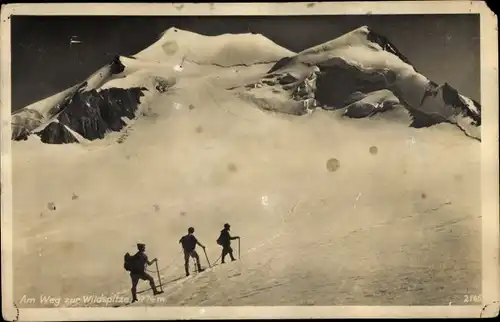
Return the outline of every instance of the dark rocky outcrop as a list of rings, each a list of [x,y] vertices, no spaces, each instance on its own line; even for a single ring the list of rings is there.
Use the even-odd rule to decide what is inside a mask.
[[[148,90],[145,88],[131,88],[127,89],[117,88],[111,88],[99,91],[94,90],[75,93],[72,99],[57,117],[60,123],[67,126],[88,140],[102,139],[107,132],[112,131],[119,131],[127,124],[122,120],[122,116],[131,119],[135,118],[135,113],[140,103],[140,97],[143,96],[143,91]],[[49,142],[53,144],[59,142]]]
[[[27,140],[30,133],[24,126],[20,126],[13,124],[12,123],[12,128],[11,139],[16,141]]]
[[[35,130],[45,143],[70,143],[76,141],[64,126],[65,125],[90,140],[103,137],[104,133],[109,130],[116,131],[120,130],[124,124],[120,117],[125,116],[132,118],[139,102],[139,97],[143,95],[140,88],[125,89],[113,88],[100,91],[90,90],[88,81],[84,81],[61,93],[65,95],[56,103],[51,106],[44,117],[34,108],[26,108],[12,115],[12,123],[13,127],[12,140],[26,140]],[[119,74],[125,71],[125,65],[121,62],[120,56],[116,56],[109,63],[97,72],[100,77],[104,79],[110,76]],[[42,126],[46,122],[51,122],[43,130],[37,131],[38,127]]]
[[[71,132],[72,130],[88,140],[103,139],[106,133],[113,131],[121,131],[126,124],[122,118],[134,119],[142,96],[147,89],[143,87],[130,88],[126,89],[120,88],[112,88],[101,90],[85,90],[86,84],[85,82],[77,87],[73,94],[66,97],[53,108],[58,114],[42,129],[33,134],[39,135],[43,143],[59,144],[79,142]],[[26,126],[27,122],[32,122],[27,113],[32,111],[28,110],[22,115],[17,115],[12,118],[22,123],[13,123],[12,140],[26,140],[32,132],[28,129],[37,127],[42,124]],[[120,64],[115,61],[114,70],[119,73]]]
[[[61,144],[72,143],[76,143],[79,141],[75,137],[65,126],[60,123],[56,121],[52,121],[41,131],[34,133],[38,135],[43,143],[54,143]]]
[[[424,94],[421,101],[421,105],[423,105],[427,99],[435,98],[440,94],[445,105],[453,107],[456,115],[461,115],[465,117],[470,117],[476,126],[481,126],[481,106],[475,100],[471,100],[474,106],[470,108],[461,97],[457,90],[447,83],[446,82],[440,86],[433,82],[430,82],[425,90]],[[415,119],[414,123],[418,126],[427,126],[439,123],[444,122],[444,118],[430,116],[426,117],[414,109],[411,112]],[[474,107],[478,112],[474,111]]]
[[[446,122],[446,119],[436,114],[427,114],[419,110],[408,105],[404,106],[408,111],[412,120],[410,126],[414,128],[423,128]]]
[[[30,129],[34,129],[40,126],[43,115],[35,110],[26,108],[15,114],[12,117],[12,124],[11,140],[26,140],[30,134]]]
[[[370,42],[376,43],[382,47],[382,49],[395,55],[401,59],[401,60],[407,64],[411,65],[414,69],[414,70],[418,72],[406,56],[405,56],[398,50],[396,46],[391,43],[388,38],[370,29],[369,28],[369,32],[367,36],[367,40],[372,41]]]
[[[267,73],[269,74],[274,72],[280,69],[289,63],[292,59],[291,57],[285,57],[276,62],[276,63]]]
[[[116,55],[113,60],[109,63],[111,74],[114,75],[122,73],[125,69],[125,66],[121,63],[120,58],[120,56]]]
[[[471,100],[473,103],[475,107],[479,114],[480,116],[481,114],[481,104],[478,102],[472,99]],[[479,126],[481,123],[481,118],[479,118]]]
[[[346,109],[343,115],[352,118],[364,118],[370,116],[374,113],[375,109],[371,104],[363,103],[365,104],[358,104],[358,105],[346,108]]]
[[[436,96],[438,93],[439,85],[432,81],[428,83],[424,93],[421,100],[420,105],[423,105],[427,97],[436,97]]]
[[[345,107],[347,102],[352,102],[352,97],[353,93],[357,93],[364,94],[376,91],[382,89],[390,88],[396,77],[393,72],[389,71],[385,73],[377,72],[372,72],[360,71],[357,67],[347,64],[340,57],[335,65],[327,67],[320,67],[320,73],[317,80],[317,90],[315,94],[316,99],[320,105],[327,106],[327,109],[337,109]]]
[[[393,109],[399,103],[388,101],[384,101],[375,105],[369,103],[355,104],[347,107],[344,113],[344,116],[355,118],[364,118],[373,116],[376,114],[385,112]]]
[[[479,113],[474,113],[464,102],[460,97],[458,91],[447,83],[445,83],[442,88],[442,92],[444,103],[448,105],[452,106],[457,109],[465,116],[470,117],[474,121],[476,125],[481,125],[480,106],[477,102],[471,100]]]
[[[368,94],[357,91],[356,91],[352,93],[351,94],[342,104],[343,106],[347,106],[363,99],[367,96],[367,95]]]

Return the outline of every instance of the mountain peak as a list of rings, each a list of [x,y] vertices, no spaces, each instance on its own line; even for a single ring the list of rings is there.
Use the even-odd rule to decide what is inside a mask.
[[[365,26],[361,28],[365,28],[368,31],[367,36],[367,40],[368,40],[379,45],[382,49],[391,53],[395,55],[407,64],[412,66],[414,69],[414,67],[406,56],[401,53],[394,44],[390,42],[388,38],[372,30],[366,26]]]
[[[278,45],[261,34],[246,33],[238,34],[227,33],[214,36],[209,36],[173,27],[166,30],[156,42],[133,56],[136,58],[145,61],[154,61],[160,63],[172,62],[175,64],[184,59],[199,64],[210,65],[214,65],[226,67],[238,65],[249,65],[257,63],[272,63],[277,61],[283,57],[296,54],[289,50]]]
[[[168,37],[174,35],[198,35],[196,33],[174,27],[171,27],[161,33],[159,39],[160,40],[165,37]]]
[[[122,60],[127,59],[124,57],[119,55],[115,55],[111,62],[108,64],[110,67],[111,74],[114,75],[122,73],[125,69],[125,66],[122,62]]]

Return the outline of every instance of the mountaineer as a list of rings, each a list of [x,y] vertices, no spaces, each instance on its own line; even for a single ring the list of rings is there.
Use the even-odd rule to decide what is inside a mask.
[[[229,233],[230,229],[230,224],[226,223],[223,230],[221,230],[219,238],[217,240],[217,245],[218,243],[222,247],[221,264],[225,264],[225,257],[228,253],[229,254],[232,261],[236,260],[233,255],[233,250],[231,247],[231,240],[240,239],[240,237],[239,236],[231,237]]]
[[[193,227],[189,227],[188,234],[182,237],[179,241],[182,245],[184,251],[184,255],[185,263],[184,262],[186,276],[190,276],[189,269],[189,257],[195,258],[199,273],[205,270],[201,268],[199,256],[195,249],[197,244],[205,250],[205,246],[200,243],[194,235],[194,231],[195,231]]]
[[[131,290],[133,299],[132,298],[132,303],[137,301],[136,290],[137,285],[140,279],[148,281],[150,285],[154,295],[161,293],[157,291],[153,277],[151,276],[145,271],[146,265],[151,265],[157,261],[156,257],[150,262],[145,252],[146,245],[142,243],[137,244],[138,251],[135,255],[131,256],[127,253],[125,256],[125,270],[130,271],[130,275],[132,280],[132,286]]]

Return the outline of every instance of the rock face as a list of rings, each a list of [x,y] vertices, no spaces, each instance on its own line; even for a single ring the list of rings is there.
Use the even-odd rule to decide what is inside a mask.
[[[339,109],[345,107],[350,99],[352,94],[356,92],[367,94],[376,91],[390,88],[395,79],[394,73],[390,70],[382,72],[376,71],[364,71],[356,67],[349,64],[341,58],[336,58],[331,66],[322,68],[319,76],[316,97],[320,104],[327,106],[331,109]]]
[[[351,103],[346,106],[344,113],[344,115],[352,118],[363,118],[372,116],[378,113],[381,113],[396,108],[400,102],[398,98],[390,91],[386,89],[382,89],[368,94],[357,92],[353,93]]]
[[[93,90],[87,92],[77,93],[57,118],[60,123],[67,126],[88,140],[103,139],[106,132],[113,131],[120,131],[126,124],[122,119],[123,116],[133,120],[136,111],[140,102],[140,98],[143,94],[144,88],[132,88],[128,89],[114,88],[102,90],[101,91]]]
[[[125,117],[129,119],[135,118],[140,101],[146,88],[137,87],[128,89],[116,88],[111,88],[98,91],[94,89],[89,91],[77,91],[64,102],[63,106],[58,107],[61,111],[41,130],[33,130],[41,139],[45,143],[58,144],[79,142],[70,131],[71,130],[75,132],[85,139],[89,140],[102,139],[108,131],[120,131],[126,124],[122,118]],[[26,127],[18,126],[13,137],[14,140],[26,140],[30,132]]]
[[[100,69],[85,81],[47,99],[29,106],[12,115],[12,140],[26,140],[31,133],[39,136],[42,142],[54,144],[74,143],[80,141],[75,135],[88,140],[102,139],[108,131],[120,131],[126,124],[122,118],[132,119],[136,117],[136,112],[140,103],[140,98],[144,95],[145,87],[120,88],[112,88],[100,89],[103,84],[124,72],[126,67],[121,61],[120,56],[116,56],[111,62]]]
[[[401,53],[389,40],[389,39],[382,35],[375,32],[375,31],[368,29],[367,40],[374,43],[378,44],[383,50],[395,55],[405,63],[412,66],[413,67],[415,71],[417,71],[415,68],[408,59],[408,58]]]
[[[11,136],[12,140],[26,140],[30,134],[30,131],[38,127],[42,124],[43,116],[38,111],[34,110],[25,109],[16,114],[12,115],[12,131]]]
[[[251,100],[263,109],[283,113],[295,115],[303,115],[309,113],[317,107],[317,102],[315,98],[317,91],[317,82],[319,70],[316,66],[310,67],[304,65],[300,68],[273,72],[269,72],[258,82],[245,85],[243,93],[237,88],[232,90],[236,90],[239,96],[247,100]],[[269,96],[270,92],[272,96]]]
[[[17,112],[12,115],[12,135],[11,133],[12,140],[25,140],[34,131],[41,126],[51,121],[66,105],[71,99],[76,92],[81,90],[86,87],[87,83],[83,82],[41,101],[26,107]]]
[[[55,121],[51,121],[47,126],[40,131],[34,134],[38,135],[43,143],[56,143],[60,144],[73,143],[79,143],[78,139],[68,130],[68,128],[59,122]]]

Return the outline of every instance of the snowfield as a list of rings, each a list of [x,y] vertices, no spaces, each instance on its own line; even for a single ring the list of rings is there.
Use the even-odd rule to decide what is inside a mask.
[[[173,28],[165,32],[156,43],[130,58],[121,56],[83,83],[13,114],[13,123],[19,124],[13,138],[14,297],[18,300],[24,295],[38,299],[42,295],[81,297],[91,295],[130,296],[130,278],[123,268],[123,254],[135,251],[136,242],[145,242],[149,258],[157,257],[165,292],[152,301],[138,301],[131,306],[327,305],[464,305],[465,294],[481,294],[480,142],[480,107],[448,85],[436,86],[419,73],[389,44],[362,27],[336,40],[295,54],[260,35],[225,35],[209,37]],[[221,253],[215,241],[225,221],[231,224],[232,234],[241,236],[241,255],[237,251],[237,241],[232,242],[238,261],[215,267],[183,280],[183,261],[178,240],[193,225],[213,264]],[[31,109],[40,113],[36,128],[24,117]],[[146,281],[138,283],[143,296],[151,296]],[[339,84],[333,71],[341,71],[346,82]],[[417,118],[426,120],[425,126],[409,126]],[[204,267],[208,266],[202,250],[198,249]],[[86,306],[112,305],[92,302]],[[84,304],[61,303],[60,307]],[[25,141],[15,134],[25,132]]]
[[[171,28],[163,33],[159,40],[150,46],[133,56],[140,60],[167,63],[176,63],[184,59],[200,64],[211,65],[218,65],[224,67],[228,67],[238,65],[248,65],[265,62],[270,63],[277,61],[283,57],[295,54],[285,48],[279,46],[262,35],[258,34],[225,34],[217,36],[203,36],[196,33],[176,28]]]

